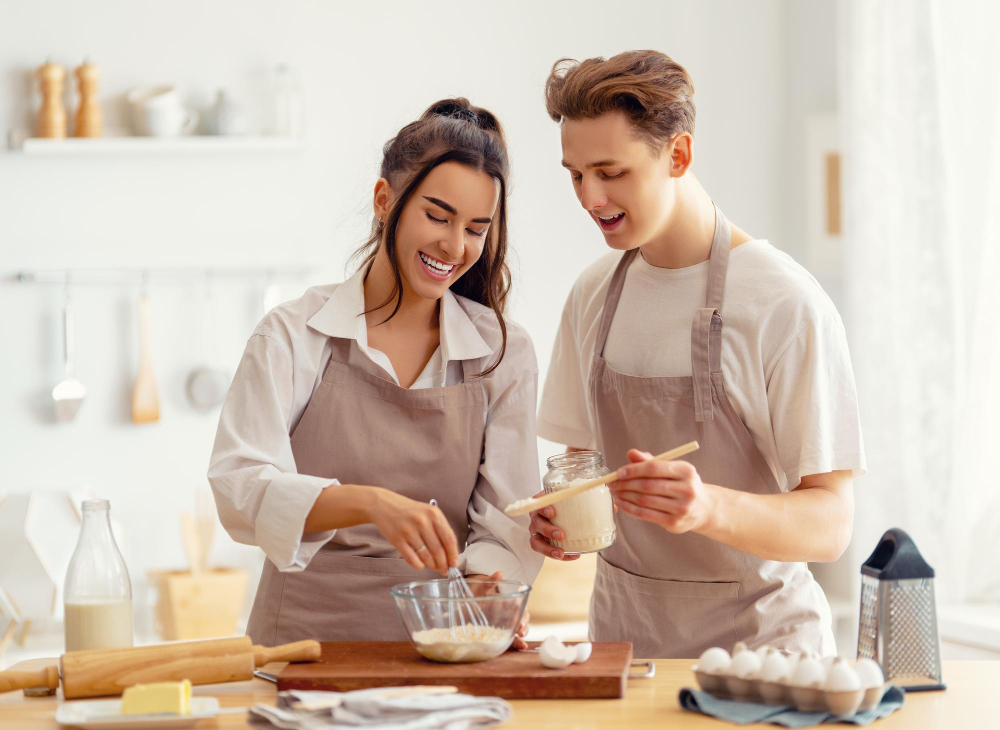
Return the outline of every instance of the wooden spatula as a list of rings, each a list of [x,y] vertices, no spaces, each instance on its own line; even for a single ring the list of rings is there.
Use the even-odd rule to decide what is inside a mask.
[[[132,393],[131,410],[131,418],[134,423],[146,423],[159,421],[159,412],[158,393],[151,360],[149,313],[148,295],[145,290],[140,294],[139,303],[140,345],[140,359],[138,372]]]
[[[539,497],[520,500],[506,507],[503,512],[510,516],[515,516],[528,513],[559,502],[579,494],[592,488],[617,481],[618,475],[616,470],[602,477],[586,481],[576,485]],[[652,458],[658,460],[669,460],[681,457],[698,449],[699,445],[697,441],[693,441],[657,455]]]

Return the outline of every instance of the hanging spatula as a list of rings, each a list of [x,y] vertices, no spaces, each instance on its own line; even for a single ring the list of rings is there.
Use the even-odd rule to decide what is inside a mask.
[[[151,361],[149,310],[148,295],[144,288],[139,297],[140,353],[139,367],[132,394],[131,409],[131,418],[134,423],[144,423],[159,421],[159,407],[157,387]]]
[[[55,407],[56,421],[65,422],[72,420],[75,416],[86,395],[87,391],[83,383],[75,377],[75,327],[73,306],[67,297],[63,309],[63,330],[65,378],[53,388],[52,395]]]

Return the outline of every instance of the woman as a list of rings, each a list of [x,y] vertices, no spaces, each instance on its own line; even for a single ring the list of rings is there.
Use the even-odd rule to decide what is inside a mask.
[[[511,281],[507,264],[507,153],[502,130],[493,114],[460,98],[438,102],[386,144],[380,178],[374,186],[372,235],[355,255],[363,260],[356,274],[343,283],[317,287],[269,312],[251,336],[221,415],[209,473],[222,524],[236,541],[260,546],[267,556],[247,630],[255,643],[271,645],[307,638],[323,640],[406,640],[388,589],[395,583],[433,577],[457,566],[470,576],[502,576],[531,583],[542,562],[525,545],[527,520],[504,517],[503,506],[534,491],[539,479],[534,420],[537,366],[528,334],[502,316]]]
[[[574,448],[600,449],[611,467],[623,466],[612,491],[619,509],[617,542],[600,554],[590,616],[594,639],[634,641],[637,657],[696,657],[708,646],[730,647],[737,641],[801,651],[835,654],[829,605],[805,562],[837,560],[850,540],[853,521],[853,480],[865,470],[854,380],[843,326],[837,311],[814,279],[787,255],[729,223],[693,174],[694,90],[687,71],[661,52],[637,51],[555,65],[546,85],[547,112],[561,125],[562,159],[579,201],[612,251],[587,269],[577,281],[566,304],[540,407],[539,435]],[[566,557],[546,539],[561,538],[551,520],[559,508],[555,505],[532,515],[532,547],[557,560]],[[701,447],[684,461],[659,462],[649,456],[695,439]]]

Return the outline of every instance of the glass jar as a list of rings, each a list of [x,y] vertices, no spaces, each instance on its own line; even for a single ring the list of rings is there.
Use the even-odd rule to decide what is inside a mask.
[[[110,506],[108,500],[87,500],[82,503],[82,522],[80,536],[68,568],[64,587],[65,637],[66,651],[128,647],[133,646],[132,597],[130,581],[126,566],[112,533],[110,519]]]
[[[615,543],[616,533],[612,498],[608,485],[601,485],[551,506],[556,511],[552,522],[564,532],[564,540],[549,540],[550,544],[571,555],[600,551]],[[552,456],[547,459],[548,470],[542,479],[545,493],[553,493],[579,482],[600,477],[610,473],[604,464],[603,455],[596,451],[581,451]]]

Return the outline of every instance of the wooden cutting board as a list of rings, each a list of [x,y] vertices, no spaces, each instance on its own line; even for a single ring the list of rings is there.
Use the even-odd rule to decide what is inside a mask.
[[[289,665],[280,672],[277,681],[279,691],[295,689],[308,690],[348,691],[376,687],[416,685],[455,685],[461,692],[482,696],[497,696],[508,699],[620,698],[624,696],[632,655],[632,644],[628,642],[594,642],[592,657],[584,664],[574,664],[560,671],[543,667],[537,652],[509,651],[497,658],[482,663],[452,664],[436,663],[425,659],[407,642],[321,642],[321,659],[317,662]],[[538,648],[537,641],[530,648]]]

